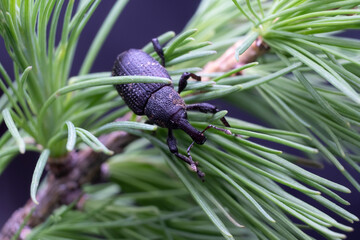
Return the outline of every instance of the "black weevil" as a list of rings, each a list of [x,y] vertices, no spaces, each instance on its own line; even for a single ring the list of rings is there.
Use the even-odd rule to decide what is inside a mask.
[[[191,77],[200,81],[200,77],[192,73],[184,72],[179,81],[178,92],[176,92],[172,84],[150,83],[141,83],[119,84],[114,85],[119,94],[132,111],[138,115],[146,115],[151,123],[153,123],[161,127],[168,128],[168,135],[167,144],[171,152],[179,158],[186,162],[198,175],[202,180],[205,174],[199,170],[196,162],[194,162],[189,152],[193,142],[188,149],[188,156],[186,157],[178,152],[177,143],[172,131],[174,129],[181,129],[187,133],[197,144],[203,144],[206,140],[204,133],[207,129],[212,128],[225,132],[227,134],[233,134],[228,130],[220,128],[210,125],[200,132],[188,122],[186,111],[193,110],[208,113],[215,113],[219,111],[215,106],[207,103],[201,103],[186,105],[184,101],[179,94],[187,86],[187,80]],[[113,67],[112,76],[125,76],[134,75],[162,77],[171,79],[165,67],[165,60],[163,50],[156,38],[152,40],[154,49],[159,56],[163,64],[161,64],[149,55],[141,50],[137,49],[130,49],[118,55]],[[225,117],[220,119],[225,126],[230,127]]]

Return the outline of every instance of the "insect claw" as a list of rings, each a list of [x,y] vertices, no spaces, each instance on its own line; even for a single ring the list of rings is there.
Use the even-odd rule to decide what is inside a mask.
[[[197,173],[198,176],[201,180],[203,183],[205,181],[204,176],[205,178],[205,173],[201,172],[203,171],[198,170]]]
[[[190,164],[191,169],[195,172],[198,172],[199,171],[195,162],[194,162]]]
[[[226,129],[224,132],[225,133],[229,135],[232,135],[232,132],[231,131]]]

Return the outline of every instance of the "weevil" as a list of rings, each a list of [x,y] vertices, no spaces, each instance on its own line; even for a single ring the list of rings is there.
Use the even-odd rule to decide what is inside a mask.
[[[203,180],[205,174],[198,169],[198,163],[193,160],[190,154],[190,150],[194,142],[198,144],[203,144],[206,140],[204,133],[207,129],[212,128],[225,132],[227,134],[232,134],[229,130],[216,127],[212,125],[208,125],[203,131],[199,131],[191,125],[187,119],[187,111],[198,111],[206,113],[214,113],[219,112],[218,108],[208,103],[186,104],[179,94],[184,90],[187,85],[187,80],[191,77],[198,81],[201,81],[201,77],[189,72],[184,72],[180,78],[178,86],[178,91],[175,90],[173,84],[149,83],[140,83],[118,84],[114,85],[119,94],[132,111],[137,115],[146,115],[151,123],[168,129],[168,133],[167,144],[171,153],[190,165],[191,169]],[[163,50],[158,40],[155,37],[152,42],[155,51],[161,59],[161,64],[151,56],[139,49],[130,49],[122,53],[117,57],[112,70],[112,76],[127,76],[131,75],[152,76],[161,77],[171,79],[170,75],[165,68],[165,59]],[[187,150],[188,156],[179,153],[176,140],[173,134],[173,129],[181,129],[191,137],[194,141]],[[220,119],[226,127],[230,127],[228,121],[223,117]]]

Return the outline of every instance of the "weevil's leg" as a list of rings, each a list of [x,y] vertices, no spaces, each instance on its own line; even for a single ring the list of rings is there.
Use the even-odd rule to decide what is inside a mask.
[[[209,125],[201,132],[202,134],[206,131],[211,128],[213,128],[217,130],[221,131],[229,135],[233,135],[238,136],[240,135],[234,134],[229,130],[217,127],[213,125]],[[191,158],[190,152],[195,142],[194,140],[189,146],[187,150],[187,155],[188,153],[189,158]]]
[[[205,113],[212,113],[214,114],[220,111],[217,107],[211,104],[207,103],[198,103],[196,104],[191,104],[186,106],[186,110],[191,111],[199,111]],[[227,127],[230,127],[230,125],[227,121],[225,117],[223,117],[219,120]]]
[[[154,125],[154,122],[152,120],[148,119],[144,122],[147,124]]]
[[[175,138],[173,134],[171,129],[168,130],[168,135],[167,142],[170,152],[172,153],[179,158],[189,164],[192,170],[197,173],[197,174],[202,180],[203,182],[205,174],[198,169],[197,164],[197,163],[193,161],[191,156],[188,152],[189,157],[187,157],[183,155],[178,152],[177,143]]]
[[[157,38],[153,38],[152,41],[153,46],[155,51],[158,55],[160,57],[162,66],[166,67],[165,66],[165,59],[163,49],[159,42]]]
[[[201,81],[201,77],[193,73],[185,72],[185,74],[184,72],[180,78],[178,86],[178,93],[180,93],[186,88],[187,84],[187,80],[191,77],[198,81]]]

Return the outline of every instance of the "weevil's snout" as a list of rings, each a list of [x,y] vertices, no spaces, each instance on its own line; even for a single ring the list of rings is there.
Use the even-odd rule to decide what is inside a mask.
[[[199,131],[190,124],[185,118],[181,118],[178,122],[178,127],[184,131],[192,138],[195,143],[200,144],[204,144],[207,139],[203,133]]]

